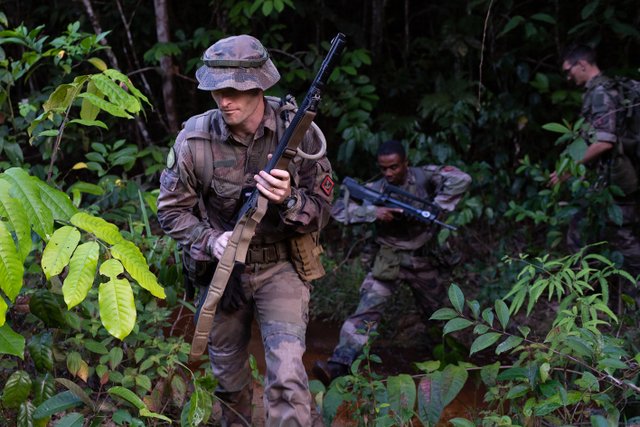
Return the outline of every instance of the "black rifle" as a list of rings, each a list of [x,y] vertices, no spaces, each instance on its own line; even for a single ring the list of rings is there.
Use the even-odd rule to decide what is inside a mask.
[[[402,209],[402,213],[408,216],[419,220],[426,223],[435,223],[446,228],[453,230],[458,230],[454,226],[444,223],[437,219],[440,212],[440,208],[432,202],[421,199],[397,187],[390,184],[386,184],[381,193],[360,184],[352,178],[346,177],[343,181],[342,185],[348,189],[350,198],[362,201],[366,201],[374,205]],[[399,200],[399,198],[408,199],[420,205],[420,209],[409,203]],[[400,197],[394,197],[395,194]]]

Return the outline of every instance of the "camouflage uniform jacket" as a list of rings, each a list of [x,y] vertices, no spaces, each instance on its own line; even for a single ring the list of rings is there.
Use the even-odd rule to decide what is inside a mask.
[[[617,139],[616,131],[617,127],[616,120],[616,93],[611,89],[607,89],[606,85],[610,79],[601,74],[586,82],[586,91],[583,96],[581,115],[591,126],[591,132],[585,138],[588,144],[594,141],[608,142],[614,144],[616,143]]]
[[[460,200],[471,183],[471,177],[464,172],[452,166],[443,166],[430,165],[419,167],[409,167],[406,181],[400,188],[421,199],[432,201],[444,211],[452,211]],[[376,243],[402,250],[415,250],[421,247],[430,240],[435,230],[434,226],[403,217],[397,219],[390,222],[377,222],[376,227],[377,232]],[[338,221],[345,224],[371,222],[376,221],[376,206],[366,203],[360,205],[351,200],[341,198],[335,202],[331,214]],[[386,179],[382,178],[366,185],[375,190],[381,192],[386,184]]]
[[[162,229],[186,249],[194,260],[207,261],[212,260],[212,251],[215,241],[222,233],[233,229],[237,213],[243,202],[243,189],[256,187],[253,176],[266,166],[268,154],[274,151],[278,141],[278,118],[273,107],[265,99],[265,111],[263,119],[252,140],[239,142],[233,138],[219,111],[212,109],[210,128],[212,139],[213,177],[211,183],[199,183],[194,168],[194,151],[189,139],[185,139],[185,129],[180,132],[172,149],[175,156],[175,162],[168,161],[168,166],[162,173],[160,181],[160,194],[158,198],[158,218]],[[267,213],[258,227],[252,243],[266,244],[282,241],[298,233],[307,233],[319,230],[328,223],[332,195],[331,166],[326,156],[316,160],[304,160],[297,155],[290,163],[288,170],[291,176],[292,194],[298,201],[289,209],[270,204]],[[303,138],[301,148],[308,153],[316,153],[321,143],[311,129]],[[199,200],[202,196],[201,185],[211,185],[203,203],[209,220],[205,222],[199,212]]]

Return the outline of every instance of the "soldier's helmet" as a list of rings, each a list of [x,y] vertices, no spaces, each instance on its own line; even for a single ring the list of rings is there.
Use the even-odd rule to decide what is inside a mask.
[[[205,51],[202,59],[204,64],[196,72],[196,77],[199,83],[198,89],[209,91],[227,88],[232,88],[242,91],[258,88],[264,90],[269,88],[279,81],[280,74],[271,60],[267,51],[257,38],[247,35],[239,35],[225,38],[216,42]]]

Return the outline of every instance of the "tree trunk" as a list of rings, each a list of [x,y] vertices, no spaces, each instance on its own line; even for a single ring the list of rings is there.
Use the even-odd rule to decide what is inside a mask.
[[[173,81],[173,61],[171,56],[163,56],[160,61],[160,65],[162,78],[162,89],[165,111],[171,133],[175,133],[179,130],[178,125],[178,120],[176,111],[175,92],[175,87]],[[156,30],[158,42],[162,43],[166,43],[170,42],[170,35],[168,11],[167,0],[154,0],[155,13],[156,19]]]
[[[381,53],[382,43],[384,35],[385,12],[386,0],[373,0],[371,3],[372,6],[371,11],[372,15],[371,22],[371,47],[372,55],[376,58],[380,57]]]

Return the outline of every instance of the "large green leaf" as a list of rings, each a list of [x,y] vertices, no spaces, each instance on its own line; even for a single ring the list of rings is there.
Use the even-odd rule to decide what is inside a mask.
[[[67,194],[50,186],[36,177],[31,177],[37,187],[39,188],[41,197],[43,202],[53,214],[53,218],[56,220],[68,221],[78,210],[74,205]]]
[[[4,298],[0,298],[0,326],[4,325],[6,321],[6,315],[8,308],[8,306]]]
[[[8,324],[4,324],[4,325],[0,327],[0,354],[7,354],[16,356],[24,359],[25,340],[23,336],[14,332]]]
[[[464,306],[464,296],[460,288],[456,284],[452,284],[449,288],[448,293],[449,298],[454,308],[458,313],[462,313]]]
[[[114,386],[107,390],[110,395],[119,397],[123,399],[131,404],[139,410],[147,407],[145,403],[133,392],[125,387],[119,386]]]
[[[91,76],[92,81],[100,91],[106,95],[113,104],[123,107],[126,110],[132,113],[137,113],[142,109],[139,101],[135,97],[131,95],[114,81],[104,74],[96,74]]]
[[[133,292],[128,281],[123,279],[113,279],[105,283],[102,283],[99,288],[99,304],[101,321],[110,334],[122,340],[132,331],[135,325],[136,313]]]
[[[436,371],[424,378],[420,383],[418,388],[419,392],[418,397],[418,412],[421,420],[426,421],[424,424],[436,425],[445,407],[459,394],[467,380],[468,376],[466,369],[460,366],[452,365],[447,365],[443,371]]]
[[[46,289],[39,289],[34,292],[29,301],[29,306],[31,313],[43,321],[46,326],[58,328],[66,326],[66,324],[63,313],[63,308],[59,296]]]
[[[30,392],[32,384],[32,381],[27,371],[19,370],[12,373],[6,381],[2,394],[2,404],[8,408],[18,408],[27,398]]]
[[[54,427],[83,427],[85,419],[83,415],[79,413],[74,412],[66,415],[55,422]]]
[[[55,231],[43,251],[41,262],[42,268],[48,280],[53,276],[60,274],[69,263],[69,261],[80,240],[81,235],[76,227],[68,226],[63,226]]]
[[[31,230],[28,216],[25,209],[19,201],[10,195],[10,185],[7,180],[0,179],[0,214],[5,217],[15,233],[18,241],[19,251],[22,262],[30,252],[32,247]]]
[[[53,216],[52,212],[43,201],[39,187],[29,174],[21,168],[14,167],[7,170],[0,176],[11,184],[11,194],[18,199],[26,211],[31,225],[33,229],[44,241],[48,241],[49,237],[53,231]]]
[[[11,301],[13,302],[21,290],[24,272],[24,267],[21,256],[18,252],[11,234],[4,222],[0,221],[0,287]]]
[[[414,408],[416,401],[416,387],[413,378],[407,374],[401,374],[396,376],[392,376],[387,379],[387,388],[389,399],[390,409],[398,416],[400,416],[403,422],[408,422],[412,417]]]
[[[84,230],[93,234],[101,240],[111,245],[118,243],[124,239],[115,225],[108,222],[103,219],[84,212],[79,212],[72,216],[70,220],[72,224]]]
[[[33,419],[40,419],[51,416],[55,414],[63,412],[74,407],[82,405],[82,400],[72,392],[67,390],[56,395],[48,399],[36,408],[35,412],[33,414]]]
[[[99,244],[94,241],[79,245],[70,260],[69,265],[69,272],[63,283],[62,290],[65,302],[69,309],[77,305],[85,299],[94,282],[99,255]]]
[[[110,248],[113,257],[121,261],[126,270],[137,283],[142,287],[147,290],[153,295],[159,298],[165,298],[165,293],[163,288],[159,285],[155,276],[149,269],[147,262],[137,246],[129,241],[123,240]]]
[[[33,336],[27,345],[28,350],[31,357],[37,370],[41,372],[51,372],[53,369],[53,348],[51,335],[45,332],[44,334]]]
[[[100,109],[91,103],[86,99],[82,99],[81,107],[80,112],[80,116],[82,120],[94,121],[97,117],[100,111]],[[102,95],[97,89],[94,82],[90,80],[87,85],[86,92],[94,94],[97,97],[101,99]]]
[[[85,99],[92,104],[97,107],[116,117],[127,118],[132,118],[132,116],[125,111],[120,105],[117,105],[98,97],[93,94],[87,92],[79,94],[79,97]]]

